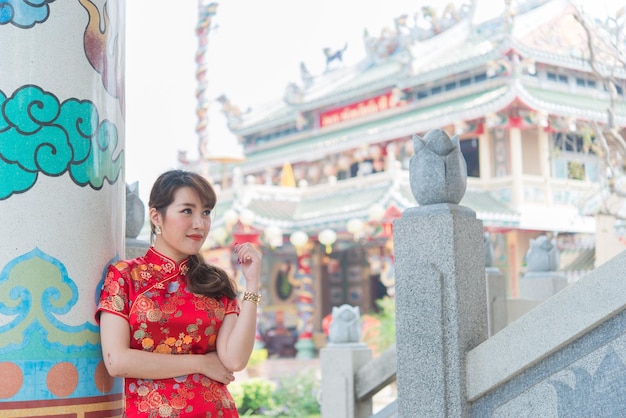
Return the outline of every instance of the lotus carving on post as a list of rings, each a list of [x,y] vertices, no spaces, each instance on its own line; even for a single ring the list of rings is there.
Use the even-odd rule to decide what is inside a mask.
[[[414,154],[411,158],[409,167],[411,191],[419,205],[446,204],[453,204],[458,205],[465,193],[467,182],[467,165],[460,148],[460,141],[457,134],[451,138],[444,130],[435,129],[426,133],[423,138],[416,134],[413,136]]]

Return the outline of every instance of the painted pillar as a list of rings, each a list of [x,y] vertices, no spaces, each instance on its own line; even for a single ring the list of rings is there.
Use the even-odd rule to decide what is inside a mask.
[[[296,358],[303,359],[310,359],[315,357],[315,345],[313,339],[313,333],[314,329],[313,322],[313,316],[315,311],[314,294],[314,278],[312,274],[312,252],[310,248],[306,248],[301,255],[298,255],[296,272],[294,278],[298,284],[296,288],[296,303],[298,319],[297,334],[298,332],[298,339],[295,345],[297,351]]]
[[[66,416],[87,417],[121,415],[122,383],[109,377],[102,363],[98,328],[94,320],[96,301],[107,263],[124,253],[124,89],[125,1],[84,0],[66,1],[43,0],[32,2],[21,0],[0,0],[0,411],[0,416]]]
[[[207,72],[207,58],[208,38],[210,33],[213,28],[212,19],[217,14],[218,3],[205,0],[198,0],[198,14],[199,18],[197,23],[196,32],[198,40],[198,48],[196,54],[196,71],[197,87],[196,91],[197,103],[196,113],[198,119],[196,127],[196,131],[198,135],[198,151],[200,159],[207,155],[208,131],[209,113],[208,115],[209,101],[206,91],[208,85]]]

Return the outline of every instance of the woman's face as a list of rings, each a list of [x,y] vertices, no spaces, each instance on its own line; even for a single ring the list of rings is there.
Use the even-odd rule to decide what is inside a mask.
[[[150,208],[150,216],[153,223],[161,228],[161,234],[156,236],[154,247],[157,251],[177,262],[181,261],[190,255],[198,254],[209,232],[211,224],[210,214],[211,208],[204,206],[196,191],[189,187],[182,187],[175,192],[174,201],[167,207],[164,216],[154,208]]]

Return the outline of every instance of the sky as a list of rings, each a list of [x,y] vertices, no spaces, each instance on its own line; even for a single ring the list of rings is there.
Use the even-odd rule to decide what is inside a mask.
[[[214,27],[210,33],[205,55],[207,75],[206,97],[212,99],[224,94],[242,110],[257,106],[269,100],[280,98],[289,82],[300,82],[299,66],[302,61],[314,76],[324,71],[325,59],[322,51],[325,46],[335,50],[347,45],[343,58],[344,65],[355,64],[365,57],[362,39],[364,29],[376,35],[385,27],[393,27],[393,18],[405,13],[411,16],[426,4],[441,6],[450,2],[438,0],[225,0],[218,3],[217,13],[212,20]],[[126,3],[126,183],[138,181],[140,194],[146,205],[150,186],[161,172],[177,167],[178,150],[186,150],[191,159],[197,157],[197,69],[196,56],[199,47],[196,29],[198,22],[198,0],[131,0]],[[504,8],[504,0],[478,0],[477,19],[483,19],[500,14]],[[594,9],[599,13],[616,10],[623,0],[582,0],[585,9]],[[214,118],[208,122],[226,124],[225,119]]]

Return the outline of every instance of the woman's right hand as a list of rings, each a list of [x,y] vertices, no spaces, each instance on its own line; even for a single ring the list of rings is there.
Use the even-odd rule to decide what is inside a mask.
[[[222,363],[219,358],[216,352],[210,352],[204,355],[203,363],[204,367],[203,374],[211,379],[226,385],[230,383],[235,380],[234,373],[226,368]]]

